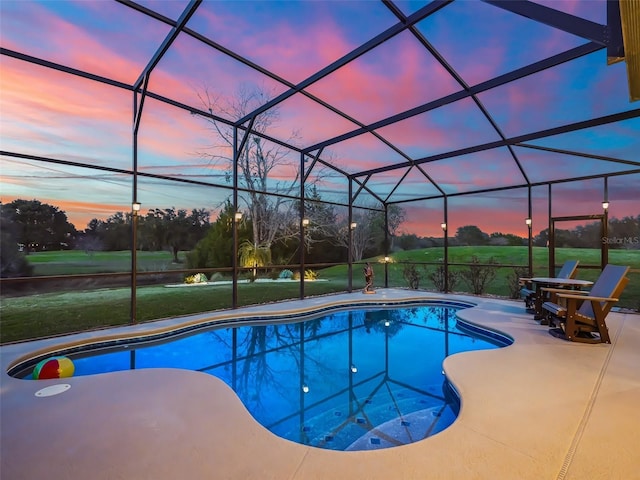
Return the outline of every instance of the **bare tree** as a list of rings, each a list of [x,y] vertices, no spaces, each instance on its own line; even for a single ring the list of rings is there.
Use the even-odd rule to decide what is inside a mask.
[[[400,226],[405,220],[405,213],[403,209],[397,205],[393,204],[388,207],[387,211],[387,215],[388,219],[387,223],[389,239],[389,251],[393,251],[394,247],[394,241],[397,235],[397,232]]]
[[[380,211],[370,210],[361,211],[360,210],[352,212],[352,222],[356,224],[355,228],[351,228],[347,215],[338,216],[334,225],[330,227],[332,230],[331,234],[336,245],[349,248],[349,232],[351,229],[351,239],[352,257],[355,262],[361,260],[366,249],[374,245],[376,240],[375,232],[376,226],[376,217],[380,215]]]
[[[294,202],[283,196],[296,196],[300,174],[295,158],[290,158],[290,150],[282,146],[266,140],[259,135],[265,133],[279,121],[279,111],[277,107],[270,109],[256,117],[250,134],[245,146],[238,156],[238,180],[241,190],[239,195],[241,200],[246,206],[252,223],[254,247],[270,248],[274,241],[297,234],[297,215]],[[235,120],[242,118],[270,99],[271,93],[260,87],[241,85],[233,98],[222,98],[206,88],[197,96],[208,111],[217,115]],[[234,147],[234,136],[233,127],[208,118],[218,142],[211,151],[202,153],[214,166],[224,166],[227,183],[232,183],[233,158],[219,152],[228,152],[229,147]],[[273,174],[275,169],[286,169],[288,165],[296,173],[295,178],[278,181]],[[285,143],[292,143],[299,135],[293,131]]]

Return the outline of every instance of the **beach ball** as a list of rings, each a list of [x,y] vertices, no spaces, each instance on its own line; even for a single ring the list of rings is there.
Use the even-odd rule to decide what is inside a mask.
[[[72,377],[75,369],[73,362],[69,358],[62,356],[54,356],[40,361],[35,367],[33,373],[33,379],[50,379]]]

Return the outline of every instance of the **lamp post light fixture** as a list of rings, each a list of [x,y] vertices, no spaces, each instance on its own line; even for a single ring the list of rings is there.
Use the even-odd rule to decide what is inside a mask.
[[[357,228],[357,224],[356,222],[352,222],[350,225],[350,229],[353,230]]]
[[[530,218],[526,218],[525,221],[526,224],[530,229],[532,225],[532,219]]]
[[[389,283],[389,263],[391,263],[391,259],[389,256],[385,256],[383,260],[384,266],[384,287],[388,289]]]
[[[302,226],[304,227],[308,227],[310,223],[310,220],[307,218],[303,218],[302,221]]]
[[[243,217],[243,213],[241,212],[236,212],[234,218],[236,222],[240,222],[241,221]]]
[[[441,227],[443,231],[446,231],[447,229],[447,224],[443,222],[442,224],[441,222]]]
[[[133,201],[131,206],[132,210],[131,227],[131,287],[130,291],[131,295],[130,302],[130,319],[132,324],[136,324],[137,312],[137,236],[138,222],[139,220],[138,215],[142,205],[138,201]]]
[[[608,201],[603,201],[602,203],[602,207],[604,211],[608,210],[609,206],[610,205]]]

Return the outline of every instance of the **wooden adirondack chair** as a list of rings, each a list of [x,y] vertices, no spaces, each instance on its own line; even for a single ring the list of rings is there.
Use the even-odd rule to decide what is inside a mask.
[[[519,278],[520,290],[520,296],[525,301],[526,309],[533,311],[534,307],[535,297],[536,292],[535,287],[532,283],[530,278]],[[577,267],[579,263],[579,260],[568,260],[563,265],[555,278],[569,278],[573,279],[577,273]]]
[[[612,307],[618,300],[629,280],[626,275],[631,267],[608,264],[603,270],[588,294],[562,293],[556,293],[558,302],[565,302],[564,304],[545,302],[542,307],[549,317],[550,324],[556,324],[560,327],[551,329],[550,333],[554,336],[576,342],[591,343],[611,343],[606,322],[606,318]]]

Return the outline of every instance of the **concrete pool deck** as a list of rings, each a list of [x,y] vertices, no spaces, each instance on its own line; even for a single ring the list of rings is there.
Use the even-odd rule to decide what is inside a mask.
[[[459,295],[440,295],[400,289],[379,289],[375,295],[343,294],[245,308],[152,323],[0,347],[0,358],[3,370],[0,388],[0,476],[3,480],[26,479],[271,479],[367,479],[532,479],[640,479],[640,315],[614,312],[607,317],[612,344],[577,344],[554,338],[525,311],[523,302]],[[478,305],[458,313],[466,320],[504,332],[514,338],[514,345],[501,349],[461,353],[447,358],[443,367],[463,398],[460,414],[452,426],[434,436],[410,445],[375,451],[339,452],[304,446],[276,437],[252,419],[232,390],[217,378],[203,373],[170,369],[138,370],[56,380],[29,381],[10,378],[6,369],[24,355],[56,345],[87,341],[109,334],[119,335],[169,328],[183,322],[199,322],[233,315],[298,311],[340,303],[410,299],[419,298],[469,301]],[[56,396],[38,397],[34,394],[45,386],[68,383],[72,388]]]

